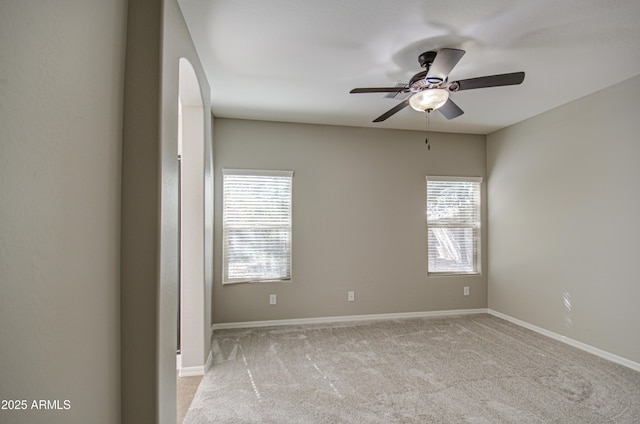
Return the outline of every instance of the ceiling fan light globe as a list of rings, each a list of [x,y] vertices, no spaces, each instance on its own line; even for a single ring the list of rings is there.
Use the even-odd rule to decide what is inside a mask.
[[[409,100],[409,102],[412,108],[418,111],[435,110],[443,106],[447,101],[449,97],[449,92],[445,89],[433,88],[435,89],[427,89],[414,94]]]

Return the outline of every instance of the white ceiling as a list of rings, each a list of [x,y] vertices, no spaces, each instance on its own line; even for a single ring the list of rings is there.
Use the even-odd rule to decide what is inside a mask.
[[[425,115],[408,107],[381,123],[370,122],[400,101],[377,94],[348,94],[355,87],[394,86],[422,70],[416,60],[420,53],[445,47],[463,49],[467,53],[449,75],[449,81],[525,70],[526,76],[522,85],[471,90],[452,93],[452,98],[466,113],[450,121],[437,112],[430,115],[430,131],[487,134],[640,74],[640,1],[634,0],[305,0],[178,0],[210,84],[213,115],[219,117],[386,128],[425,130]]]

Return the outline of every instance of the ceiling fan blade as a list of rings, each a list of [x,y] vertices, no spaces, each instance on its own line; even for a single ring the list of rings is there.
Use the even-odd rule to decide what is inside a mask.
[[[408,88],[404,86],[400,86],[398,87],[385,87],[363,88],[354,88],[349,92],[353,94],[358,93],[384,93],[403,92]]]
[[[517,85],[522,83],[525,76],[525,72],[514,72],[516,73],[501,74],[467,79],[454,82],[460,86],[457,91],[500,86]]]
[[[409,105],[409,99],[407,99],[386,112],[377,118],[372,121],[373,122],[380,122],[385,120],[396,113],[403,109]]]
[[[442,48],[438,52],[430,67],[426,76],[426,80],[430,83],[436,84],[445,81],[451,71],[463,56],[466,51],[458,49]]]
[[[449,120],[457,117],[463,114],[465,112],[449,98],[445,104],[437,110],[445,116]]]

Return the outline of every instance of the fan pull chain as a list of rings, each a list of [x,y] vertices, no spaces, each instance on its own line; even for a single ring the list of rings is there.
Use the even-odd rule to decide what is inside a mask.
[[[425,143],[427,146],[427,150],[430,150],[431,147],[428,139],[429,129],[429,119],[430,111],[428,108],[426,111],[425,109],[426,117],[426,132]]]

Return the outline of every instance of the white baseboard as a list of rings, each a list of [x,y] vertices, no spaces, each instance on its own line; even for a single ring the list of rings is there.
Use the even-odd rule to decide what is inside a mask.
[[[506,320],[510,322],[567,344],[610,361],[627,367],[640,372],[640,363],[635,362],[625,358],[592,346],[567,337],[515,318],[497,311],[488,308],[487,312],[492,315]]]
[[[183,377],[200,376],[205,374],[205,370],[209,368],[212,360],[212,353],[210,350],[207,359],[204,366],[182,367],[182,359],[180,354],[177,355],[177,364],[178,376]]]
[[[551,338],[567,344],[610,361],[640,372],[640,364],[628,359],[564,336],[491,309],[482,308],[474,309],[396,313],[338,316],[295,319],[288,319],[257,321],[224,323],[211,325],[211,331],[226,329],[255,328],[262,327],[294,325],[336,323],[340,322],[395,319],[426,317],[433,317],[461,315],[487,313]],[[204,367],[193,367],[202,369],[202,374],[191,374],[201,376],[204,372]]]
[[[181,377],[202,376],[205,374],[205,366],[196,366],[192,367],[183,367],[179,369],[179,376]]]
[[[212,324],[211,331],[226,329],[251,328],[275,326],[317,324],[356,321],[379,320],[397,319],[423,317],[433,317],[459,315],[487,313],[487,309],[484,308],[480,309],[447,310],[443,311],[425,311],[415,312],[374,314],[360,315],[335,316],[297,319],[286,319],[261,321],[239,322]]]

